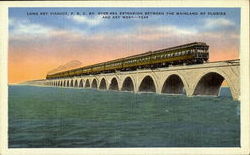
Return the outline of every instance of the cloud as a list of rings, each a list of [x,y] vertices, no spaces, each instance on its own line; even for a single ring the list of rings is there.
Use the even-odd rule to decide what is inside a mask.
[[[93,26],[100,25],[103,21],[103,20],[100,16],[96,16],[92,18],[90,18],[83,16],[75,15],[77,16],[73,16],[67,17],[70,19],[75,22],[90,25],[88,26]]]
[[[222,27],[234,26],[235,24],[235,23],[227,19],[223,18],[215,18],[217,19],[212,18],[208,18],[203,20],[204,27],[208,29],[212,29]]]
[[[25,20],[20,20],[10,18],[9,20],[10,32],[10,39],[13,40],[23,40],[21,41],[28,40],[41,39],[56,38],[61,39],[66,38],[74,40],[83,38],[86,34],[87,33],[83,30],[77,29],[78,28],[64,29],[58,28],[40,24],[36,23],[32,23],[31,21]]]
[[[166,38],[165,39],[169,38],[170,39],[174,37],[178,37],[180,36],[185,37],[189,37],[193,36],[197,34],[197,30],[188,28],[182,28],[172,25],[155,25],[153,26],[149,25],[146,25],[142,26],[138,26],[129,32],[124,32],[124,34],[120,34],[120,35],[116,37],[121,38],[131,38],[139,40],[153,41]]]
[[[9,25],[12,29],[11,33],[14,35],[23,35],[21,34],[30,35],[42,35],[49,36],[50,34],[53,30],[52,28],[39,24],[31,23],[30,21],[26,20],[22,20],[10,19],[9,21]]]

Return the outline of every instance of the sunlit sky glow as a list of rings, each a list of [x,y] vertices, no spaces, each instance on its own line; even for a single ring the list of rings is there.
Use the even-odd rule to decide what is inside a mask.
[[[29,80],[41,79],[45,78],[47,72],[55,68],[72,60],[77,60],[81,61],[83,65],[87,65],[144,52],[151,51],[192,42],[197,41],[206,42],[210,47],[210,61],[226,60],[239,58],[240,32],[240,8],[142,8],[9,8],[9,83],[16,83]],[[27,12],[38,12],[56,12],[93,12],[96,14],[103,11],[112,12],[153,12],[157,11],[164,12],[225,12],[227,15],[175,15],[151,16],[147,19],[104,19],[100,16],[95,15],[91,16],[88,15],[84,16],[28,16]]]

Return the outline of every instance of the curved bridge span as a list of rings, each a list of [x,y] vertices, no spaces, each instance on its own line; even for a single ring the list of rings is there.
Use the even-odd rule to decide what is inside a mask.
[[[217,96],[223,81],[227,81],[226,82],[230,88],[232,95],[233,99],[239,99],[240,93],[240,64],[239,60],[230,60],[228,61],[213,62],[209,63],[196,65],[182,66],[176,66],[165,68],[154,69],[154,70],[149,69],[133,71],[110,73],[107,74],[89,75],[77,77],[65,78],[46,80],[41,80],[29,82],[31,84],[50,86],[61,87],[93,88],[107,90],[129,91],[136,92],[155,92],[159,94],[165,93],[168,94],[185,94],[188,96],[204,95],[209,96]]]

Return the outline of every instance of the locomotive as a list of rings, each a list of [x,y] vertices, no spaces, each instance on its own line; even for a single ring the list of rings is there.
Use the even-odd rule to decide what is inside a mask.
[[[200,64],[208,61],[209,57],[209,53],[208,51],[209,47],[206,43],[202,42],[194,42],[192,43],[186,44],[159,50],[146,52],[141,54],[134,55],[123,58],[113,60],[92,65],[82,67],[78,68],[47,75],[46,78],[47,79],[63,78],[70,77],[88,75],[93,75],[103,73],[112,73],[118,71],[130,71],[147,68],[148,69],[154,69],[163,67],[167,67],[175,65],[181,65]]]

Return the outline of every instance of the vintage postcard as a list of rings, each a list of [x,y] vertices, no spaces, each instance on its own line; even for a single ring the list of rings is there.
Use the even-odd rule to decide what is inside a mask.
[[[143,4],[139,2],[70,2],[50,2],[54,4],[33,2],[21,3],[4,3],[1,18],[5,20],[2,31],[4,44],[4,50],[1,58],[3,62],[1,68],[8,77],[3,75],[1,83],[3,112],[2,124],[3,142],[1,149],[3,154],[34,153],[39,154],[42,148],[46,154],[60,153],[65,154],[75,153],[92,154],[165,154],[169,153],[178,154],[249,154],[249,43],[248,16],[248,2],[243,0],[236,3],[232,2],[222,5],[222,3],[206,3],[198,5],[190,2],[184,3],[171,1],[167,2],[148,1]]]

